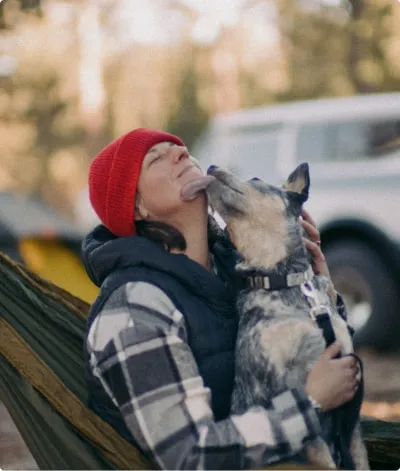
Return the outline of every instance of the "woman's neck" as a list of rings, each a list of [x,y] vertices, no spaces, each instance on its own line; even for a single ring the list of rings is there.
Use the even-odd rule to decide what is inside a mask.
[[[192,211],[189,220],[187,219],[185,224],[175,222],[174,226],[181,231],[186,241],[187,246],[184,252],[187,256],[201,265],[208,270],[212,269],[209,249],[208,244],[208,215],[207,211]],[[187,220],[191,222],[187,225]]]
[[[208,270],[211,270],[212,268],[209,249],[208,245],[207,230],[207,222],[204,229],[202,226],[202,230],[197,229],[190,227],[184,234],[187,243],[187,247],[184,253],[190,258],[198,263]]]

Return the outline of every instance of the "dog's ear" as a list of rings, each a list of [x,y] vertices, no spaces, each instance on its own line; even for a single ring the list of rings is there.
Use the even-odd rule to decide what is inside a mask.
[[[302,163],[290,174],[286,182],[284,183],[283,188],[285,190],[294,197],[299,200],[303,204],[308,199],[309,193],[310,181],[309,168],[308,163]]]

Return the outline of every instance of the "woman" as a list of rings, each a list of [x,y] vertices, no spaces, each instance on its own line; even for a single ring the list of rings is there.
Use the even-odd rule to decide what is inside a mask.
[[[85,239],[83,253],[88,273],[101,290],[90,312],[86,343],[86,353],[90,407],[116,428],[120,434],[138,446],[162,469],[224,469],[255,468],[292,457],[320,432],[315,406],[328,410],[344,403],[353,397],[356,387],[356,367],[354,358],[333,359],[340,349],[336,343],[326,350],[309,374],[305,391],[298,389],[284,391],[263,408],[257,406],[238,417],[229,414],[234,372],[234,349],[237,325],[234,306],[236,293],[242,283],[233,270],[236,254],[230,241],[208,215],[205,190],[208,181],[179,138],[166,133],[145,129],[136,129],[113,141],[95,157],[90,168],[89,187],[91,202],[102,223]],[[313,255],[315,270],[328,272],[319,244],[319,233],[306,213],[302,223],[310,237],[306,244]]]

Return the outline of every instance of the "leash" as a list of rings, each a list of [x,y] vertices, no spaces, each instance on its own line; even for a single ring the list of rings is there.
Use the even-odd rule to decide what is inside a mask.
[[[300,285],[301,292],[305,297],[310,306],[310,316],[317,324],[322,331],[327,347],[337,340],[332,326],[329,306],[321,300],[321,294],[315,287],[311,280],[305,282]]]
[[[307,270],[303,272],[295,272],[284,275],[272,274],[267,276],[257,275],[251,275],[247,276],[247,283],[249,288],[254,289],[263,289],[269,291],[279,290],[299,286],[310,306],[310,315],[322,331],[327,347],[333,343],[336,339],[331,322],[329,306],[322,302],[320,293],[315,287],[313,283],[314,273],[310,265]]]
[[[248,287],[254,289],[264,289],[268,291],[279,290],[299,286],[302,293],[310,306],[310,316],[316,323],[321,330],[327,347],[329,347],[336,339],[332,325],[329,305],[321,299],[321,294],[313,283],[314,273],[310,266],[305,272],[297,272],[284,275],[278,275],[274,274],[267,276],[253,275],[247,276]],[[351,401],[341,406],[335,410],[333,416],[335,423],[334,429],[335,433],[334,439],[335,447],[339,455],[338,460],[342,469],[356,469],[350,451],[350,445],[352,434],[359,417],[363,396],[363,368],[361,360],[355,353],[349,354],[355,357],[359,365],[361,376],[360,384],[354,397]],[[340,353],[334,358],[341,358]]]
[[[335,448],[339,453],[340,466],[344,469],[355,469],[355,465],[350,452],[350,445],[353,432],[359,417],[364,394],[363,367],[361,359],[354,353],[351,353],[347,356],[353,356],[358,362],[361,380],[355,395],[352,400],[344,404],[334,411],[335,431],[334,441],[336,445]],[[330,318],[329,310],[329,306],[321,301],[319,292],[314,286],[311,280],[302,284],[301,289],[310,306],[310,315],[316,322],[322,332],[328,348],[336,339]],[[340,353],[334,358],[341,358]]]
[[[295,272],[284,275],[271,274],[267,276],[255,275],[246,276],[248,287],[252,289],[262,289],[270,291],[279,290],[299,286],[302,292],[310,306],[310,316],[317,324],[322,331],[327,347],[333,343],[336,339],[331,322],[329,306],[322,302],[320,293],[315,287],[313,283],[314,273],[310,265],[307,270],[303,272]]]

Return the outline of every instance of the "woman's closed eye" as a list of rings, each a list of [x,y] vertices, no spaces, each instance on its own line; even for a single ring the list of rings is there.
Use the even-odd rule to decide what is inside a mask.
[[[159,154],[154,156],[149,163],[149,166],[165,157],[166,153],[161,153]]]
[[[168,147],[166,148],[153,149],[149,151],[148,156],[148,162],[147,166],[149,166],[158,161],[162,160],[168,153],[168,149],[176,145],[173,143],[169,143]]]

